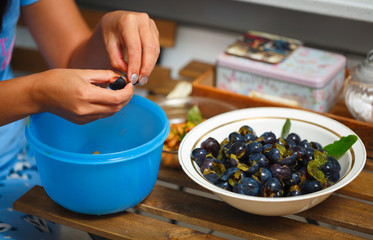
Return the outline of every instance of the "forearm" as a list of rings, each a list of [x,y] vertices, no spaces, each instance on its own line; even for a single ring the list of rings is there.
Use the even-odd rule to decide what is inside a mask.
[[[88,40],[81,43],[75,50],[72,54],[69,61],[68,67],[74,68],[89,69],[112,69],[110,62],[103,39],[100,25],[98,25]]]
[[[10,80],[0,81],[0,126],[7,124],[12,122],[26,117],[32,114],[39,112],[39,108],[32,97],[33,93],[33,82],[34,75],[30,75],[23,77],[15,78]]]

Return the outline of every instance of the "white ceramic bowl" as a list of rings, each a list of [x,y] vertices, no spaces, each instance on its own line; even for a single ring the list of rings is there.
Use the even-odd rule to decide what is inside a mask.
[[[194,128],[183,140],[179,149],[179,159],[181,167],[188,176],[198,184],[214,193],[224,201],[234,207],[247,212],[260,215],[273,216],[278,216],[292,214],[306,210],[318,204],[324,200],[337,190],[345,186],[357,177],[364,167],[366,159],[366,150],[360,138],[344,156],[339,159],[341,167],[341,179],[335,184],[323,190],[316,192],[299,196],[291,197],[269,198],[243,195],[225,190],[214,185],[204,178],[197,164],[191,160],[190,155],[193,149],[200,146],[201,142],[209,137],[213,137],[220,142],[227,137],[229,133],[236,131],[243,125],[250,125],[258,135],[269,130],[275,133],[277,137],[281,136],[281,132],[286,119],[289,118],[291,122],[291,128],[290,132],[295,132],[303,139],[317,142],[324,146],[338,140],[343,136],[351,135],[352,134],[357,136],[351,129],[340,123],[323,115],[302,110],[286,108],[275,108],[265,107],[263,108],[252,108],[237,110],[222,114],[209,119]]]

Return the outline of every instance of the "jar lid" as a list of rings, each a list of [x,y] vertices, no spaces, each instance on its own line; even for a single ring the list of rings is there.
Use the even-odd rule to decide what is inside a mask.
[[[370,84],[373,83],[373,49],[368,52],[367,57],[364,61],[357,66],[356,70],[356,74],[359,80],[359,81]]]

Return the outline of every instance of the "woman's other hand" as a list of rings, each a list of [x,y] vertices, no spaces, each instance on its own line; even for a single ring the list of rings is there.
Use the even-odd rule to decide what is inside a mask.
[[[142,13],[122,11],[115,11],[107,14],[103,17],[100,23],[104,41],[112,67],[116,69],[127,73],[128,76],[132,83],[136,83],[138,81],[140,85],[144,85],[147,81],[149,76],[153,69],[156,63],[160,53],[159,38],[159,33],[153,20],[146,13]]]
[[[98,119],[110,116],[121,110],[130,100],[133,94],[133,89],[132,84],[127,84],[124,89],[114,91],[112,90],[100,87],[97,85],[109,84],[114,82],[119,75],[109,70],[89,70],[67,69],[54,69],[48,71],[36,74],[30,75],[32,82],[32,101],[37,108],[35,112],[50,112],[60,116],[72,122],[79,124],[89,123]]]

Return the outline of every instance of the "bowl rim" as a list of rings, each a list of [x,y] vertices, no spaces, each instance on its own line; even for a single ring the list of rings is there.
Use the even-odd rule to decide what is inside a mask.
[[[127,150],[110,153],[102,153],[98,154],[86,153],[78,153],[59,150],[40,141],[31,133],[30,126],[32,123],[34,118],[40,117],[40,115],[45,113],[41,113],[30,116],[27,122],[25,133],[26,138],[31,146],[40,153],[48,157],[64,162],[79,164],[107,164],[134,159],[144,155],[152,151],[160,145],[162,145],[168,134],[170,129],[169,124],[164,124],[159,133],[147,142],[134,148],[128,149]],[[129,103],[137,104],[155,113],[163,123],[169,123],[166,115],[162,108],[152,101],[144,97],[140,96],[134,94]]]
[[[209,119],[192,129],[184,138],[180,145],[178,156],[180,164],[183,170],[194,182],[218,195],[221,195],[238,199],[263,202],[270,202],[274,203],[298,201],[310,199],[330,194],[345,186],[355,179],[360,173],[364,167],[366,160],[366,150],[364,145],[359,136],[346,126],[335,120],[321,114],[304,110],[278,107],[256,107],[236,110],[218,115]],[[336,184],[316,192],[298,196],[289,197],[269,198],[257,196],[250,196],[232,192],[216,186],[203,177],[195,163],[190,159],[190,152],[204,135],[206,137],[209,131],[231,123],[248,119],[249,113],[252,118],[261,118],[265,117],[270,118],[288,118],[304,121],[311,123],[317,122],[327,126],[334,125],[340,130],[358,136],[358,141],[352,147],[350,151],[354,161],[343,178],[339,180]],[[225,122],[221,119],[225,117],[231,117],[244,116],[237,118],[229,122]],[[204,129],[202,133],[198,133],[200,129]],[[327,129],[335,134],[335,131]],[[295,115],[297,118],[291,117]],[[360,161],[356,161],[357,157]],[[194,137],[199,136],[198,139]]]

